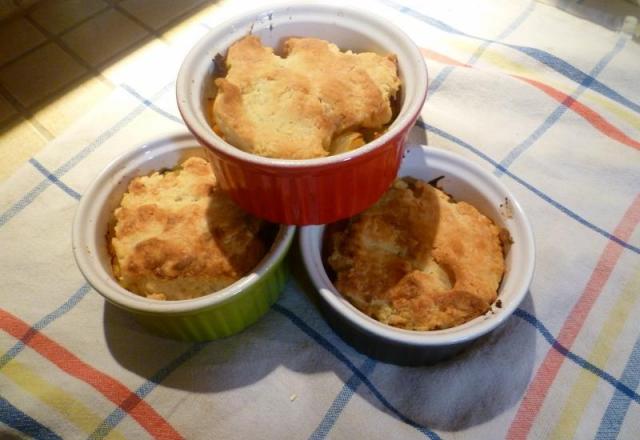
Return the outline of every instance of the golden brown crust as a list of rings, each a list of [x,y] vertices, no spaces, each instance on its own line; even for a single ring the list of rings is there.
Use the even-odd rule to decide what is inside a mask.
[[[120,205],[115,211],[115,222],[112,244],[114,255],[114,271],[119,283],[132,292],[152,298],[171,300],[193,298],[221,289],[236,281],[254,267],[265,254],[266,246],[258,237],[262,222],[239,209],[218,186],[209,163],[202,158],[194,157],[188,159],[175,170],[164,173],[159,172],[133,179]]]
[[[397,180],[375,205],[356,217],[343,229],[330,233],[328,241],[329,251],[328,264],[336,272],[336,288],[359,309],[378,320],[387,324],[411,330],[430,330],[447,328],[464,323],[486,312],[496,297],[498,287],[504,272],[504,256],[500,237],[501,231],[493,222],[468,203],[452,201],[447,194],[423,182],[410,179]]]
[[[322,40],[310,38],[288,38],[284,44],[284,58],[275,55],[272,48],[263,46],[257,36],[248,36],[231,45],[226,58],[227,76],[215,80],[218,90],[213,106],[212,113],[216,128],[228,142],[243,150],[262,156],[295,159],[322,157],[331,153],[332,139],[346,131],[362,128],[380,128],[392,119],[391,101],[400,87],[395,58],[369,53],[342,52],[334,45]]]

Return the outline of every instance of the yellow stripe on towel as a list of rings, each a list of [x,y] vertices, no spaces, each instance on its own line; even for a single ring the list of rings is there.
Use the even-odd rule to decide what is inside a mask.
[[[103,418],[89,409],[82,403],[60,388],[46,381],[34,371],[25,365],[13,359],[4,366],[0,371],[4,375],[23,389],[31,394],[47,405],[54,409],[61,414],[74,425],[84,432],[88,434],[92,433],[99,424],[102,423]],[[125,440],[124,436],[115,430],[111,430],[106,438],[110,440]]]
[[[509,75],[514,75],[533,80],[538,81],[570,95],[573,90],[568,90],[569,86],[573,89],[577,88],[578,84],[572,82],[566,81],[561,82],[552,80],[545,74],[546,70],[540,72],[522,64],[510,59],[502,53],[487,46],[481,56],[482,61],[494,65],[502,72]],[[636,113],[601,95],[587,88],[581,95],[580,100],[583,104],[594,104],[637,130],[640,130],[640,116]],[[477,46],[472,42],[460,39],[452,39],[450,45],[459,50],[471,54],[477,50]],[[602,116],[608,119],[604,113]]]
[[[638,299],[637,293],[640,288],[640,270],[638,270],[632,280],[626,285],[608,316],[587,360],[591,363],[601,368],[605,367],[608,360],[614,348],[614,341],[619,337],[634,305]],[[567,395],[565,404],[551,438],[574,438],[578,425],[587,406],[596,389],[599,382],[599,377],[583,369],[582,368],[571,390]]]

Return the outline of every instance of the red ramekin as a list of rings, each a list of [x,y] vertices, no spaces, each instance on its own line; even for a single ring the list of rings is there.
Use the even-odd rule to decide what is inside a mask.
[[[427,92],[427,70],[419,50],[404,33],[386,20],[362,10],[334,4],[283,3],[276,6],[245,14],[217,27],[200,40],[186,57],[179,72],[176,87],[178,107],[187,126],[203,146],[207,147],[216,176],[238,205],[257,216],[278,223],[301,225],[329,223],[361,212],[376,201],[388,187],[395,177],[399,167],[406,139],[422,108]],[[343,50],[372,51],[383,54],[392,53],[396,55],[402,84],[401,108],[396,119],[381,137],[354,151],[318,159],[296,160],[266,158],[245,152],[229,144],[215,134],[208,122],[207,102],[214,95],[213,88],[214,58],[219,54],[224,55],[231,44],[249,33],[259,36],[264,44],[278,48],[283,38],[294,36],[303,36],[321,38],[333,42]]]

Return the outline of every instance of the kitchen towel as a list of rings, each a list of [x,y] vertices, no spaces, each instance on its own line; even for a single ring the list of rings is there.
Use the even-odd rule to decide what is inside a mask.
[[[640,324],[640,134],[640,48],[626,28],[618,33],[544,4],[526,1],[420,1],[382,0],[352,4],[382,15],[406,31],[422,50],[430,75],[428,99],[409,141],[452,151],[471,160],[498,176],[520,201],[532,223],[536,240],[537,269],[529,293],[514,315],[505,324],[456,357],[431,367],[400,367],[372,360],[346,345],[323,320],[314,303],[314,293],[294,248],[293,273],[280,299],[262,320],[236,336],[206,343],[187,343],[158,338],[146,332],[126,313],[110,305],[88,285],[76,267],[71,248],[71,224],[78,201],[94,177],[116,156],[163,134],[185,129],[175,106],[175,78],[181,60],[192,43],[227,16],[242,11],[244,1],[222,1],[219,13],[193,25],[183,44],[169,45],[131,63],[114,93],[0,185],[0,438],[218,439],[427,438],[455,439],[504,438],[636,438],[640,428]]]

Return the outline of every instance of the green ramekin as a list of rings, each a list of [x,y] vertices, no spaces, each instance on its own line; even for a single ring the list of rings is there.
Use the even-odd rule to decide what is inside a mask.
[[[251,273],[224,289],[195,299],[172,301],[164,301],[145,298],[127,291],[116,282],[112,273],[106,238],[109,222],[132,178],[165,168],[172,168],[190,156],[204,156],[204,152],[190,134],[180,132],[144,144],[115,159],[100,174],[85,192],[76,211],[73,226],[73,250],[78,267],[91,286],[108,301],[116,306],[129,312],[146,328],[152,332],[165,337],[193,341],[203,341],[225,337],[240,332],[263,316],[277,299],[286,281],[288,273],[285,257],[291,245],[295,230],[294,226],[281,226],[268,253]]]
[[[285,263],[282,258],[252,285],[239,292],[231,299],[223,303],[214,305],[205,309],[174,315],[168,314],[162,315],[132,311],[137,321],[154,333],[165,337],[193,341],[204,341],[226,337],[239,332],[257,321],[278,299],[289,274]]]

